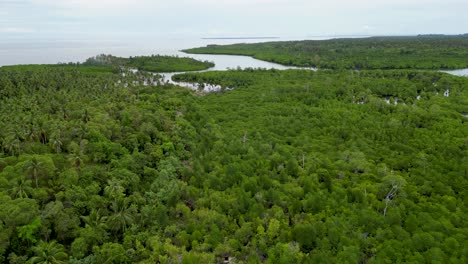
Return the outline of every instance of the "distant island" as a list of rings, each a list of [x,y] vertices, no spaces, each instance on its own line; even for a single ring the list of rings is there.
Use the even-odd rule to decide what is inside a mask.
[[[464,33],[466,34],[419,34],[416,36],[421,37],[442,37],[459,36],[467,36],[468,34],[468,33]]]
[[[203,39],[278,39],[281,37],[208,37],[206,38],[200,38]]]
[[[323,69],[365,69],[370,70],[385,69],[455,69],[468,68],[468,52],[466,48],[468,44],[468,38],[462,35],[440,36],[434,35],[402,36],[388,36],[357,38],[347,38],[323,40],[281,41],[275,41],[260,43],[248,43],[224,45],[209,45],[205,47],[188,49],[182,51],[194,54],[215,54],[252,56],[257,59],[285,65],[300,67],[311,67]]]

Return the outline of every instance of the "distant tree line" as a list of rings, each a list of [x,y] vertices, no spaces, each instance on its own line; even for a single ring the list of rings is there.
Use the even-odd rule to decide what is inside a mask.
[[[138,56],[126,58],[113,56],[113,55],[100,54],[96,56],[88,58],[83,64],[93,66],[117,66],[135,68],[139,70],[153,72],[171,72],[204,70],[214,66],[213,62],[204,61],[200,61],[190,58],[174,56],[150,55],[152,56]]]
[[[224,54],[232,54],[252,56],[258,59],[288,65],[307,67],[314,67],[324,69],[444,69],[468,68],[468,38],[466,34],[456,36],[426,36],[404,37],[380,37],[340,39],[273,42],[246,44],[239,44],[216,46],[212,45],[207,47],[188,49],[184,52],[193,53]]]

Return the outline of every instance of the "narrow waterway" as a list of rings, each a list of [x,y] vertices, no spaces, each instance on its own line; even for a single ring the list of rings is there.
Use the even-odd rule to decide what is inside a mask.
[[[178,52],[177,56],[184,57],[190,57],[198,60],[214,62],[215,66],[206,70],[195,72],[219,71],[223,71],[233,69],[258,68],[283,70],[290,69],[316,70],[316,68],[310,68],[287,66],[275,63],[259,60],[249,56],[229,55],[198,54],[189,54],[181,52]],[[202,90],[206,92],[220,91],[221,86],[214,84],[210,84],[206,83],[202,84],[195,83],[179,82],[173,81],[172,77],[177,74],[182,74],[186,72],[174,72],[170,73],[158,73],[162,76],[161,81],[165,83],[169,83],[194,90]],[[443,72],[458,76],[468,77],[468,69],[459,69],[455,70],[444,70]],[[227,87],[225,89],[229,90],[231,88]],[[447,92],[443,95],[448,96]]]
[[[445,72],[450,74],[464,77],[468,77],[468,69],[458,69],[456,70],[443,71],[441,72]]]
[[[224,71],[232,69],[242,69],[251,68],[260,69],[258,68],[267,69],[276,69],[281,70],[292,69],[317,70],[314,68],[308,68],[291,66],[287,66],[270,62],[259,60],[249,56],[229,55],[194,54],[188,54],[180,52],[179,57],[190,57],[198,60],[214,62],[215,66],[211,68],[201,71],[194,71],[196,72],[219,71]],[[169,83],[194,90],[200,90],[207,92],[219,91],[222,87],[216,84],[211,84],[205,83],[201,84],[195,83],[177,82],[172,80],[172,76],[178,74],[182,74],[187,72],[174,72],[170,73],[157,73],[162,75],[161,81],[165,83]],[[230,87],[225,87],[226,90],[230,90]]]

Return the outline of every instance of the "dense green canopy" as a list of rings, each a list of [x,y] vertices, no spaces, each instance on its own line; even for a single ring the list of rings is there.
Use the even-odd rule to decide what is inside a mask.
[[[118,57],[110,55],[101,54],[97,56],[89,58],[85,61],[84,65],[101,66],[105,65],[112,66],[118,66],[134,68],[142,71],[157,72],[171,72],[194,71],[204,70],[214,66],[213,62],[204,61],[200,61],[190,58],[185,57],[169,56],[156,55],[146,56],[138,56],[127,58]]]
[[[377,37],[365,38],[295,41],[256,43],[252,44],[210,45],[206,47],[189,49],[184,51],[190,53],[232,54],[253,56],[258,59],[288,65],[314,67],[325,69],[443,69],[468,68],[468,35],[459,36],[428,36],[406,37]]]
[[[203,95],[168,84],[160,84],[152,73],[126,71],[113,66],[44,65],[0,67],[0,262],[22,263],[221,263],[226,260],[237,263],[466,263],[468,259],[468,214],[467,147],[468,79],[438,72],[406,70],[339,71],[279,70],[234,70],[223,72],[188,73],[173,78],[190,82],[218,84],[232,89]]]

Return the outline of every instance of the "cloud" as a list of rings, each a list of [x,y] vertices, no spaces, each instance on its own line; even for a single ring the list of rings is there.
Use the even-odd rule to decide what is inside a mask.
[[[48,6],[52,8],[64,9],[87,10],[115,10],[138,9],[152,7],[156,6],[159,1],[141,0],[30,0],[32,4],[43,6]]]
[[[382,0],[246,0],[0,0],[0,33],[8,33],[12,34],[34,32],[38,35],[46,33],[54,37],[69,32],[100,37],[106,34],[125,34],[158,35],[163,36],[179,34],[192,35],[214,35],[243,34],[294,34],[313,35],[365,33],[382,34],[395,33],[399,34],[416,33],[441,28],[447,28],[447,32],[464,30],[462,26],[468,24],[468,17],[462,13],[468,10],[467,0]],[[439,20],[442,16],[444,21]]]
[[[377,29],[374,27],[369,25],[365,25],[361,28],[366,31],[371,31]]]
[[[34,30],[30,28],[14,27],[0,27],[0,33],[31,33],[35,32]]]
[[[262,16],[267,15],[273,16],[282,15],[309,16],[351,12],[358,12],[364,10],[377,10],[384,12],[391,13],[392,9],[405,8],[422,8],[426,6],[438,6],[443,5],[447,6],[466,5],[466,0],[446,0],[442,3],[438,0],[355,0],[351,1],[345,0],[320,0],[316,1],[298,0],[18,0],[23,3],[26,2],[39,7],[47,7],[50,11],[56,15],[64,17],[92,17],[101,16],[105,17],[122,16],[126,17],[135,16],[159,16],[157,15],[178,17],[180,11],[191,11],[194,18],[199,14],[216,15],[222,12],[229,15],[243,16],[247,14]],[[9,2],[15,2],[10,0],[5,0]]]

